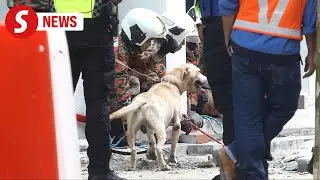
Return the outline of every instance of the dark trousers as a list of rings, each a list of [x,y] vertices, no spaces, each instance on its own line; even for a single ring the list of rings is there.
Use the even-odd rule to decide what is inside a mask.
[[[116,120],[111,122],[111,128],[112,126],[111,130],[110,135],[111,133],[111,137],[116,137],[115,141],[119,140],[117,139],[122,137],[125,136],[125,132],[123,128],[123,125],[122,120]]]
[[[109,171],[109,164],[111,155],[109,133],[110,129],[109,110],[109,105],[110,103],[108,98],[110,91],[114,84],[114,76],[113,72],[114,68],[114,56],[113,41],[111,33],[103,30],[106,27],[97,25],[94,23],[85,23],[85,30],[81,32],[67,32],[67,37],[71,63],[74,89],[76,86],[80,73],[82,72],[83,83],[84,87],[84,93],[86,105],[86,122],[85,133],[89,146],[87,152],[90,162],[88,168],[89,175],[104,174]]]
[[[207,72],[208,79],[213,95],[215,105],[218,111],[223,114],[223,127],[224,125],[223,140],[224,144],[227,145],[231,143],[235,139],[234,132],[233,116],[232,93],[232,89],[231,85],[232,81],[231,59],[226,50],[223,30],[222,21],[221,17],[211,17],[203,20],[203,24],[207,27],[204,28],[203,57],[205,65]]]
[[[232,46],[235,53],[232,56],[233,99],[234,107],[235,127],[236,141],[229,146],[231,150],[239,162],[240,177],[244,180],[265,180],[266,178],[263,164],[264,162],[265,152],[273,138],[277,136],[281,131],[286,123],[292,118],[296,111],[298,106],[298,101],[301,88],[300,55],[273,55],[249,50],[234,44]]]

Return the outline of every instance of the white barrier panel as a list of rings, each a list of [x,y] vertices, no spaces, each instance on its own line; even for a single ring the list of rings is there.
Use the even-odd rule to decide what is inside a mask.
[[[73,89],[71,71],[71,67],[69,58],[69,54],[65,32],[63,31],[52,30],[47,33],[48,37],[50,61],[52,78],[51,77],[53,96],[56,134],[58,154],[59,170],[59,179],[81,179],[80,168],[80,161],[79,151],[78,136],[75,112],[74,104]]]
[[[24,39],[14,38],[6,29],[4,25],[0,23],[0,38],[2,43],[0,45],[1,60],[0,73],[0,109],[1,113],[0,140],[2,148],[0,148],[1,160],[2,165],[0,169],[0,179],[81,179],[79,157],[78,142],[72,87],[69,57],[65,34],[64,32],[37,32],[29,38]]]

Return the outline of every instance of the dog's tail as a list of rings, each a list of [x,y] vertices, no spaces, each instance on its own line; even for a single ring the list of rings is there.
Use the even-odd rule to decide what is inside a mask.
[[[133,101],[132,103],[127,106],[126,106],[122,108],[117,111],[116,111],[111,114],[110,115],[110,120],[119,119],[125,116],[129,113],[135,110],[136,110],[147,103],[147,101]]]

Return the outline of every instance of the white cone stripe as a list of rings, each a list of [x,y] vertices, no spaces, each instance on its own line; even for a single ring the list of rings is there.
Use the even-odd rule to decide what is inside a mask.
[[[56,139],[58,163],[59,177],[61,179],[81,179],[79,150],[77,128],[75,113],[73,93],[71,71],[68,48],[65,33],[64,31],[47,31],[49,48],[50,64],[52,83],[52,87],[54,108]]]

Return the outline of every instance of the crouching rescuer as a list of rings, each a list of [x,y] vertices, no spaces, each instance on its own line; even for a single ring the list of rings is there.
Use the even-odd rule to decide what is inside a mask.
[[[194,27],[194,23],[190,16],[184,14],[175,18],[167,12],[161,15],[147,9],[139,8],[130,10],[122,21],[121,24],[121,31],[118,37],[118,48],[116,52],[115,77],[115,88],[111,95],[112,102],[111,111],[113,112],[131,103],[131,99],[139,93],[148,91],[151,86],[159,82],[166,72],[166,68],[163,61],[166,54],[170,53],[174,53],[181,49],[182,42],[189,33],[191,33]],[[113,152],[118,152],[117,150],[128,146],[125,135],[126,125],[122,126],[125,121],[117,120],[113,120],[111,129]],[[136,142],[137,148],[141,147],[140,143]]]

